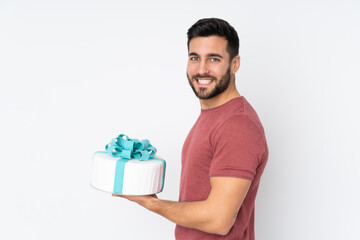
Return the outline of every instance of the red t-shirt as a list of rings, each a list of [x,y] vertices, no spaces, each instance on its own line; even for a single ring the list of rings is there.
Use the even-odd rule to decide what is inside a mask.
[[[175,236],[177,240],[222,239],[251,240],[255,239],[254,234],[254,207],[255,199],[261,176],[264,170],[268,157],[268,151],[264,131],[260,121],[255,111],[244,97],[237,97],[222,105],[212,109],[202,110],[200,115],[188,135],[183,147],[182,154],[182,165],[179,201],[199,201],[207,199],[211,189],[210,181],[210,177],[215,176],[237,177],[247,179],[252,181],[250,188],[243,202],[233,226],[229,233],[225,236],[210,234],[197,230],[184,227],[177,225],[175,231]]]

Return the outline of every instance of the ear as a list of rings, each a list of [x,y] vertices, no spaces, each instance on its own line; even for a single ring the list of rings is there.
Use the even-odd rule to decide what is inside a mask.
[[[240,66],[240,56],[238,55],[234,57],[231,62],[231,71],[234,75],[237,72]]]

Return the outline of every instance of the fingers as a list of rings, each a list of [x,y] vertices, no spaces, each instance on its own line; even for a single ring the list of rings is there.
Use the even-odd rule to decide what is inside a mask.
[[[116,194],[112,193],[112,196],[115,197],[120,197],[124,198],[124,196],[119,194]]]

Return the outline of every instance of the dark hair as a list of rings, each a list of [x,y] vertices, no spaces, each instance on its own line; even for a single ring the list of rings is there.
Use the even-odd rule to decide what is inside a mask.
[[[230,60],[237,56],[239,51],[239,40],[238,35],[235,29],[226,21],[221,19],[215,18],[205,18],[199,20],[193,25],[189,28],[187,34],[188,39],[187,46],[189,50],[189,44],[192,38],[198,37],[202,37],[217,36],[224,37],[228,41],[227,46],[227,51],[230,56]]]

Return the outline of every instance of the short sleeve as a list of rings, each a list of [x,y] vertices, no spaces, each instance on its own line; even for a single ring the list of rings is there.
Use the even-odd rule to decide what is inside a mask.
[[[216,131],[212,139],[213,157],[210,168],[209,177],[219,176],[236,177],[253,180],[256,174],[256,171],[260,163],[265,150],[265,146],[263,138],[263,135],[254,123],[246,116],[233,116],[225,121]]]

